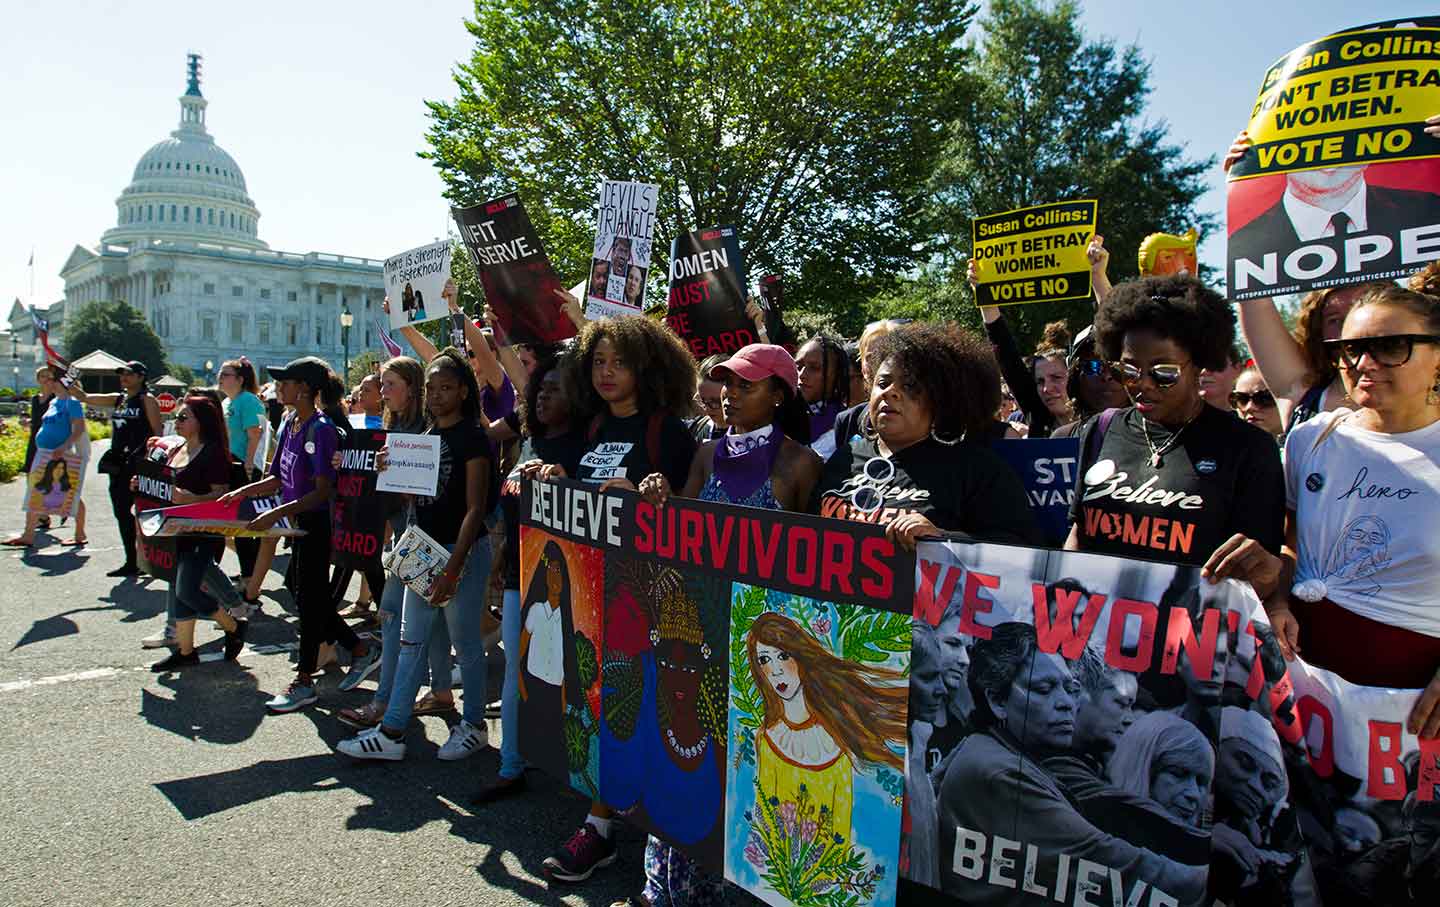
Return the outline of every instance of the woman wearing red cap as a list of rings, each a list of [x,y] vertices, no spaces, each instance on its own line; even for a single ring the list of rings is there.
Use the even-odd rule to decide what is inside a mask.
[[[810,414],[798,391],[798,370],[794,359],[782,348],[771,344],[752,344],[712,367],[706,377],[722,383],[721,398],[727,434],[705,443],[694,457],[682,496],[764,509],[801,511],[805,509],[821,471],[821,458],[809,448]],[[646,881],[638,903],[679,907],[700,907],[723,902],[724,880],[706,873],[678,849],[651,835],[647,841],[644,864]],[[657,506],[663,506],[673,489],[664,475],[656,472],[643,479],[639,490]]]

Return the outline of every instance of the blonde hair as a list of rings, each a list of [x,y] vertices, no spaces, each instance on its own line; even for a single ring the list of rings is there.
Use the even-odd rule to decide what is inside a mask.
[[[1163,233],[1152,233],[1143,240],[1138,251],[1138,265],[1140,274],[1145,277],[1151,274],[1159,252],[1166,250],[1181,251],[1188,251],[1192,256],[1196,254],[1198,235],[1193,226],[1186,233],[1179,235]]]

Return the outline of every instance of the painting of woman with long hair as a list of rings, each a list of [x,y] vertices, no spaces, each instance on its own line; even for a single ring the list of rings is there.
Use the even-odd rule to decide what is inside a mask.
[[[570,604],[570,578],[564,554],[559,544],[553,540],[546,543],[534,570],[526,593],[518,655],[521,667],[519,689],[525,715],[536,720],[522,720],[520,738],[528,759],[534,759],[531,754],[554,750],[556,731],[563,715],[565,670],[564,623]]]
[[[730,726],[736,751],[727,788],[726,877],[765,901],[784,907],[819,907],[841,896],[858,905],[893,904],[893,881],[898,862],[909,690],[910,615],[809,599],[737,584],[732,606]]]

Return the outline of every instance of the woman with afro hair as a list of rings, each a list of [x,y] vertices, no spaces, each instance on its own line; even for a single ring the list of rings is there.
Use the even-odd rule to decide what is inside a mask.
[[[1274,441],[1266,432],[1206,403],[1198,393],[1201,369],[1224,369],[1235,334],[1235,315],[1224,299],[1192,277],[1171,276],[1136,280],[1116,286],[1099,309],[1094,329],[1100,354],[1112,364],[1132,403],[1128,408],[1108,410],[1089,420],[1081,432],[1079,479],[1071,510],[1072,530],[1065,548],[1203,567],[1203,574],[1215,581],[1228,577],[1250,581],[1263,600],[1278,583],[1285,499],[1280,457]]]
[[[993,355],[982,339],[953,325],[911,322],[878,339],[869,356],[875,367],[866,418],[861,420],[860,433],[838,448],[826,464],[811,508],[819,515],[882,524],[896,541],[910,548],[918,538],[961,531],[986,540],[1027,543],[1037,537],[1024,489],[1015,473],[988,447],[1000,398],[1000,379]]]

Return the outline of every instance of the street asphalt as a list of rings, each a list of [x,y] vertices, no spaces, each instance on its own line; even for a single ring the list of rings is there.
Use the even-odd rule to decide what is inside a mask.
[[[644,837],[620,825],[618,862],[580,886],[548,882],[540,864],[585,816],[587,803],[536,771],[527,794],[485,807],[472,806],[470,796],[498,770],[499,720],[489,721],[491,748],[461,763],[440,762],[434,753],[448,735],[446,718],[415,719],[408,733],[409,756],[401,763],[356,764],[332,750],[351,731],[336,719],[338,709],[367,702],[374,678],[352,694],[338,694],[334,669],[319,680],[321,703],[295,715],[267,716],[263,703],[290,680],[298,625],[277,572],[266,582],[265,615],[254,619],[247,651],[236,664],[218,661],[170,675],[154,675],[146,667],[166,651],[142,651],[139,640],[164,626],[165,590],[159,581],[106,578],[124,560],[103,477],[92,473],[85,484],[89,545],[78,551],[58,545],[72,527],[59,527],[28,552],[0,550],[0,905],[366,905],[603,905],[639,891]],[[22,526],[23,480],[0,485],[0,529],[8,538]],[[203,652],[219,652],[220,631],[202,622],[197,633]],[[502,659],[491,658],[489,692],[498,700]],[[239,572],[233,553],[226,553],[226,573]]]

